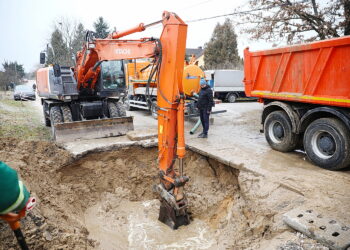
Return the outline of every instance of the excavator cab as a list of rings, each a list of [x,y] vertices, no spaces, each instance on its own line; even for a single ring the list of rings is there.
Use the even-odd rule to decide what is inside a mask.
[[[124,64],[123,60],[115,60],[111,61],[105,61],[101,63],[100,68],[100,74],[97,81],[96,86],[96,94],[100,97],[112,97],[123,98],[126,94],[127,88],[126,90],[126,85],[124,69]]]

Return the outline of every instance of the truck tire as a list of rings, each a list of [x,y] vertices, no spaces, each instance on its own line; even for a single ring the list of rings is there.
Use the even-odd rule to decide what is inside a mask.
[[[61,106],[62,113],[63,117],[63,121],[66,122],[73,122],[72,114],[71,110],[69,106]]]
[[[233,103],[237,101],[237,95],[234,93],[230,93],[226,96],[228,97],[226,98],[229,103]]]
[[[344,124],[340,120],[333,118],[320,118],[311,123],[307,128],[304,134],[304,139],[303,141],[305,150],[308,157],[313,163],[322,168],[330,170],[336,170],[344,168],[350,165],[350,134],[348,130]]]
[[[61,112],[61,110],[59,106],[54,106],[50,108],[50,113],[51,129],[52,137],[55,141],[56,138],[55,133],[55,127],[54,125],[58,123],[63,123],[63,116]]]
[[[120,102],[116,102],[115,104],[119,115],[119,117],[125,117],[126,115],[126,109],[124,105]]]
[[[152,117],[155,119],[159,118],[158,117],[158,110],[157,101],[155,100],[153,100],[151,104],[150,110],[151,112]]]
[[[112,101],[108,102],[109,118],[115,118],[119,117],[119,113],[117,107],[114,102],[110,102]]]
[[[292,125],[290,120],[287,114],[283,111],[274,111],[269,114],[266,119],[264,125],[264,129],[265,137],[270,146],[275,150],[282,152],[289,152],[294,150],[297,146],[299,140],[299,136],[292,132]]]

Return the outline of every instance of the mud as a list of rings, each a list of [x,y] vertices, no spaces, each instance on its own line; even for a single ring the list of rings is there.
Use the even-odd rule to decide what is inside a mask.
[[[193,220],[190,225],[174,231],[157,221],[159,203],[157,195],[152,192],[152,185],[157,182],[156,148],[131,147],[107,152],[90,153],[78,159],[54,143],[38,141],[23,141],[16,139],[2,139],[0,143],[0,158],[18,171],[24,182],[39,201],[37,206],[21,223],[31,249],[213,249],[271,249],[295,243],[288,243],[295,235],[281,222],[283,213],[305,202],[304,197],[262,177],[248,172],[239,171],[193,152],[188,152],[185,161],[185,173],[192,178],[186,188]],[[18,249],[15,240],[7,225],[0,221],[0,249]]]

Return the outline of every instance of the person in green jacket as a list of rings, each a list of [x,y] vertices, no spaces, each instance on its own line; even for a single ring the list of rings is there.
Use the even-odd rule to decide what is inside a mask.
[[[8,213],[21,211],[26,205],[30,197],[30,194],[27,189],[19,179],[17,172],[6,164],[0,160],[0,215],[8,214]]]

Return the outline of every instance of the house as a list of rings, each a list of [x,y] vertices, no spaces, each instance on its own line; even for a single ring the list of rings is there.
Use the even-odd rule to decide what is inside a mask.
[[[196,62],[198,62],[198,66],[203,67],[204,65],[204,50],[201,46],[197,48],[187,48],[186,51],[186,58],[191,58],[192,55],[194,55],[196,59]]]

